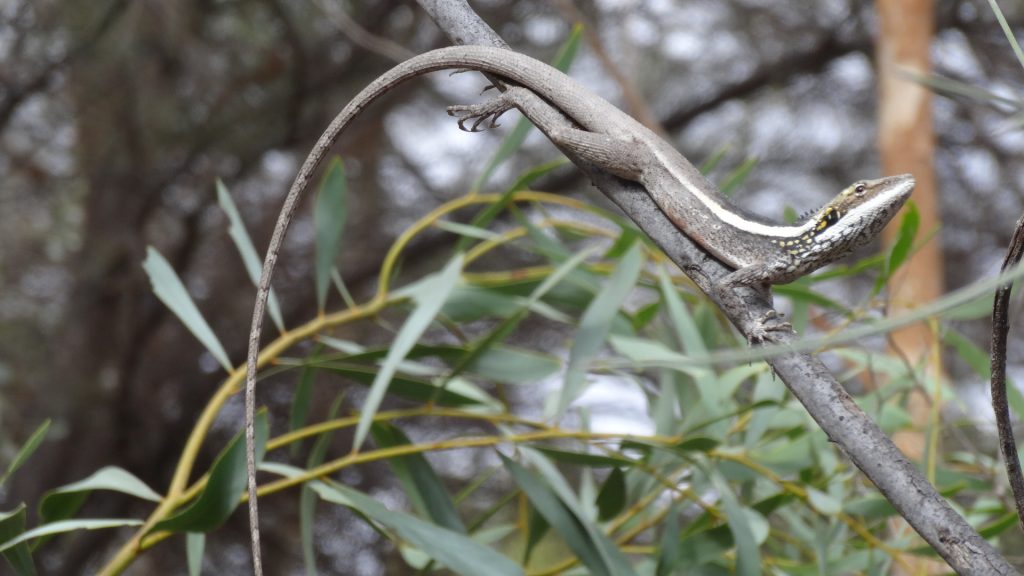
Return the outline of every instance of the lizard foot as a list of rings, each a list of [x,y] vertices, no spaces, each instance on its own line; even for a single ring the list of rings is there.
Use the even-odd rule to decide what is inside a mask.
[[[515,105],[501,95],[481,104],[469,105],[454,105],[447,108],[448,115],[457,118],[459,128],[468,132],[479,132],[500,126],[496,121],[503,113],[514,107]],[[472,125],[468,129],[465,122],[473,120]],[[489,123],[482,127],[485,123]]]
[[[773,335],[780,332],[792,332],[792,327],[791,323],[781,320],[781,315],[777,313],[774,309],[770,309],[759,318],[754,320],[747,335],[748,344],[755,344],[774,340]]]

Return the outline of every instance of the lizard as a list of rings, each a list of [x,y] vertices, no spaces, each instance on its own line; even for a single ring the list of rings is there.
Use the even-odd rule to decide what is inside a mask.
[[[254,561],[259,563],[258,522],[255,493],[253,442],[254,384],[264,310],[280,246],[299,199],[321,161],[347,125],[371,103],[408,79],[438,70],[481,71],[509,84],[506,91],[482,104],[450,106],[448,110],[463,130],[478,131],[485,124],[492,127],[503,112],[515,107],[555,144],[617,177],[640,183],[673,224],[700,247],[734,270],[715,283],[716,296],[734,309],[743,309],[740,290],[751,289],[766,293],[769,285],[790,282],[841,258],[874,238],[909,198],[915,183],[910,174],[854,182],[803,221],[786,226],[747,213],[723,196],[683,155],[649,129],[562,72],[538,60],[507,49],[479,46],[459,46],[436,49],[406,60],[374,80],[344,107],[324,132],[304,162],[282,206],[265,259],[254,308],[247,360],[246,397],[246,423]],[[790,330],[788,322],[770,322],[772,313],[752,320],[747,340],[763,340],[776,331]]]

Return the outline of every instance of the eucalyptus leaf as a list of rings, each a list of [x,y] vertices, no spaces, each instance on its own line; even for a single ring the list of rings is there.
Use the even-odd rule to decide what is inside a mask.
[[[18,451],[13,459],[8,465],[4,473],[0,479],[0,486],[27,461],[40,445],[45,438],[52,420],[47,418],[29,437]]]
[[[49,491],[44,494],[39,507],[40,517],[47,523],[68,518],[73,515],[91,492],[95,490],[107,490],[119,492],[153,502],[160,502],[162,497],[134,475],[120,467],[106,466],[84,479]]]
[[[347,187],[343,161],[335,156],[327,167],[316,196],[314,211],[315,245],[315,278],[318,309],[321,313],[325,310],[327,294],[331,281],[331,274],[341,246],[341,239],[347,215]]]
[[[241,496],[247,485],[247,473],[244,430],[241,430],[223,450],[212,465],[206,485],[195,501],[183,510],[157,523],[150,531],[193,532],[208,532],[223,524],[237,507]],[[257,463],[262,460],[268,435],[268,426],[266,410],[261,410],[257,415],[255,422],[255,446]]]
[[[163,256],[153,247],[149,245],[143,267],[149,278],[155,295],[174,313],[185,326],[206,348],[227,372],[232,371],[233,367],[222,345],[198,309],[176,273]]]
[[[201,576],[202,562],[206,539],[206,535],[203,533],[190,532],[186,534],[186,556],[189,576]]]
[[[0,544],[0,553],[5,553],[21,544],[40,537],[80,530],[88,530],[123,527],[128,526],[140,526],[145,522],[135,519],[78,519],[74,520],[66,520],[45,524],[21,534],[15,538],[6,541]]]
[[[640,242],[635,242],[625,254],[606,283],[584,312],[570,351],[569,361],[564,384],[558,399],[555,414],[563,414],[569,404],[584,388],[587,366],[600,350],[611,328],[612,323],[620,308],[638,280],[643,261]]]
[[[592,525],[590,521],[573,512],[563,499],[558,496],[556,490],[516,462],[499,453],[499,456],[515,482],[531,501],[535,510],[558,532],[569,547],[594,576],[623,576],[635,574],[628,560],[622,553],[603,533],[600,529]]]
[[[416,547],[457,574],[465,576],[478,576],[485,566],[485,574],[497,576],[522,576],[523,569],[507,557],[465,535],[401,512],[392,511],[376,500],[354,489],[330,481],[311,481],[309,485],[323,500],[349,507],[396,534],[400,541]],[[278,463],[266,463],[260,469],[290,477],[306,472],[301,469]]]
[[[258,286],[262,270],[262,262],[249,235],[241,216],[228,190],[222,181],[218,179],[216,185],[218,203],[228,218],[229,224],[228,233],[240,254],[247,273],[254,286]],[[285,328],[278,300],[275,291],[271,289],[267,303],[267,310],[273,322],[280,332],[284,332]]]
[[[3,550],[2,554],[7,562],[19,576],[33,576],[37,574],[31,550],[27,542],[23,541]],[[12,511],[0,513],[0,542],[6,542],[16,539],[25,532],[26,520],[26,505],[22,503]]]
[[[402,327],[392,343],[388,356],[377,373],[363,406],[355,434],[354,447],[357,451],[365,439],[373,419],[401,362],[434,320],[449,295],[459,280],[463,262],[463,256],[457,253],[441,271],[424,284],[421,291],[415,296],[416,308]]]

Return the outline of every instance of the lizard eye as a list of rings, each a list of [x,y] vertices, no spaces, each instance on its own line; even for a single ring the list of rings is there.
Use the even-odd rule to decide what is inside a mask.
[[[866,191],[866,186],[862,184],[858,184],[860,185],[857,185],[854,191],[857,195],[863,195]]]

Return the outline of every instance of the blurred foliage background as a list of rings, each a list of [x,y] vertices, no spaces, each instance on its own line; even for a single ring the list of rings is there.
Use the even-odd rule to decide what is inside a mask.
[[[167,257],[235,364],[242,362],[254,290],[229,235],[214,183],[224,181],[259,251],[266,244],[281,199],[299,164],[331,117],[362,87],[397,61],[448,42],[414,3],[386,0],[341,2],[104,0],[90,3],[9,0],[0,5],[0,454],[6,463],[44,418],[54,419],[46,441],[0,494],[6,510],[108,465],[122,466],[162,493],[198,415],[225,377],[217,361],[155,297],[142,266],[149,245]],[[732,195],[744,206],[771,218],[815,208],[852,181],[881,173],[876,143],[875,13],[869,3],[837,0],[807,2],[472,2],[482,17],[516,49],[549,62],[579,21],[586,37],[571,74],[635,115],[653,119],[694,164],[715,160],[714,181],[743,177]],[[985,1],[937,1],[932,59],[943,90],[935,100],[935,166],[944,226],[933,233],[944,254],[946,287],[955,288],[993,273],[1022,204],[1021,70]],[[344,237],[337,267],[355,301],[365,302],[378,290],[381,261],[395,238],[427,213],[471,190],[504,133],[461,134],[442,108],[473,100],[485,81],[468,74],[411,83],[377,104],[339,143],[348,188]],[[964,339],[943,361],[958,397],[945,406],[942,434],[952,436],[950,455],[989,455],[969,464],[991,472],[996,452],[990,434],[981,373],[967,360],[988,338],[983,318],[949,322]],[[316,520],[316,555],[323,570],[342,575],[408,571],[395,549],[343,507],[322,510]],[[286,326],[296,326],[316,317],[313,211],[302,210],[287,242],[275,284]],[[617,378],[578,416],[596,429],[654,433],[654,398],[637,377]],[[43,573],[74,574],[101,566],[130,532],[98,531],[65,536],[39,550]],[[262,500],[265,552],[272,574],[303,566],[295,499],[278,496]],[[444,267],[458,237],[432,228],[412,237],[402,254],[399,285]],[[247,523],[240,512],[209,538],[205,562],[211,573],[235,573],[247,565]],[[549,264],[551,247],[531,236],[527,245],[503,250],[476,269],[507,288],[529,265]],[[573,331],[568,323],[530,317],[510,341],[564,360]],[[459,450],[430,457],[453,494],[498,461],[493,452]],[[485,184],[484,191],[503,192],[526,170],[557,159],[557,152],[537,133]],[[341,481],[392,504],[411,497],[379,461],[341,472]],[[330,333],[335,338],[386,348],[405,316],[384,310],[374,321],[351,322]],[[607,202],[569,166],[545,171],[532,187],[607,208]],[[618,231],[616,220],[572,206],[530,207],[527,215],[502,216],[497,231],[543,218],[580,221]],[[850,308],[870,298],[873,277],[835,277],[814,287]],[[228,401],[198,459],[208,466],[241,422],[241,401]],[[137,559],[131,573],[183,573],[183,547],[164,544]],[[499,393],[510,413],[538,411],[556,383],[548,382]],[[284,432],[295,386],[262,384],[260,402],[270,407],[274,433]],[[117,498],[90,498],[84,510],[91,517],[143,517],[148,506]],[[471,424],[433,420],[404,429],[417,440],[481,432]],[[728,344],[712,310],[696,309],[710,346]],[[311,419],[324,419],[339,386],[317,386]],[[762,373],[736,403],[783,393]],[[879,360],[833,356],[860,391],[857,368]],[[643,332],[664,304],[642,314],[632,302],[633,330]],[[1014,32],[1021,33],[1024,12],[1017,3],[1003,8]],[[357,410],[366,394],[358,387],[343,398],[342,411]],[[826,325],[840,325],[848,311],[819,306]],[[625,246],[609,241],[603,253],[612,265],[625,255]],[[598,268],[583,291],[593,294],[613,268]],[[561,310],[578,319],[586,300],[568,298]],[[643,280],[659,302],[668,294],[654,275]],[[452,321],[472,337],[480,316]],[[340,454],[352,443],[348,428],[335,439]],[[791,313],[822,301],[796,298]],[[984,486],[999,493],[998,467]],[[596,236],[576,229],[566,241]],[[345,307],[335,293],[327,310]],[[308,344],[293,356],[322,350]],[[294,383],[295,373],[275,377]]]

